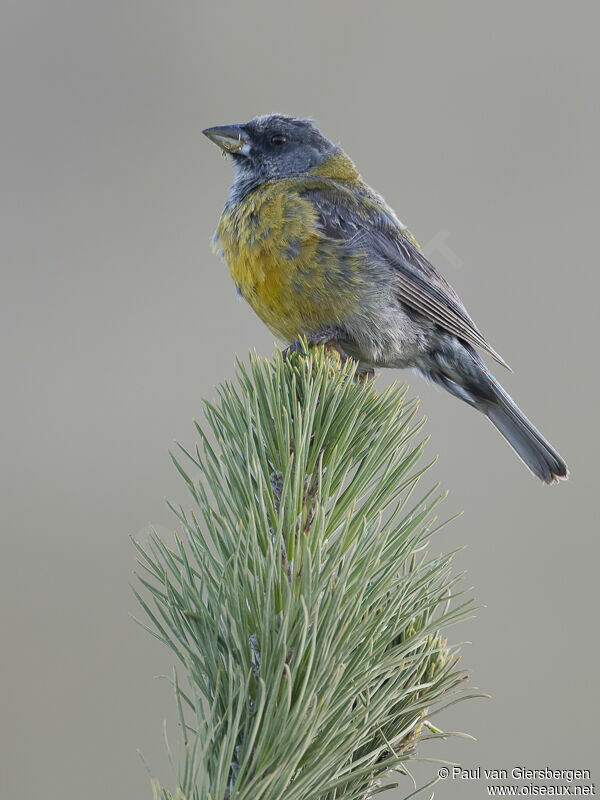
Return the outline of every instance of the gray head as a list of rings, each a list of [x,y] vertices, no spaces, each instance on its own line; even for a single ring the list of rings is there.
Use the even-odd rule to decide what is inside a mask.
[[[204,130],[203,133],[232,157],[237,180],[265,180],[299,174],[303,174],[318,166],[339,149],[321,133],[310,119],[301,119],[279,114],[272,114],[254,118],[249,123],[213,127]]]

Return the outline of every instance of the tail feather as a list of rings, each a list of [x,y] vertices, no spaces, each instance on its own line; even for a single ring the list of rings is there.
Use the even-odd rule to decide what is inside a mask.
[[[560,455],[536,428],[492,375],[474,349],[464,343],[454,340],[430,354],[429,363],[418,367],[419,372],[465,402],[484,413],[535,476],[547,484],[554,483],[568,477],[567,465]]]
[[[482,405],[482,410],[532,472],[545,483],[549,484],[568,477],[568,471],[566,463],[557,452],[523,413],[495,379],[490,375],[490,384],[494,391],[495,399],[485,401]]]

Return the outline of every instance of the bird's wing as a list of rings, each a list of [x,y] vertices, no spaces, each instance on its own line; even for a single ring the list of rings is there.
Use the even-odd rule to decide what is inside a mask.
[[[392,267],[394,271],[394,286],[398,300],[456,336],[486,351],[504,367],[511,369],[501,356],[491,347],[477,328],[457,294],[424,255],[415,240],[402,226],[382,198],[366,186],[358,193],[341,184],[322,180],[308,184],[302,194],[314,207],[320,229],[326,237],[344,241],[354,252],[361,252]]]

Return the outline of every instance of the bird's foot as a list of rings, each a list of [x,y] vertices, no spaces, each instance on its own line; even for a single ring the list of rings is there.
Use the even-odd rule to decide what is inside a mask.
[[[321,344],[328,349],[335,350],[344,361],[350,358],[349,354],[345,351],[339,341],[341,332],[338,328],[331,327],[305,337],[308,346]],[[284,361],[293,353],[303,348],[301,339],[297,339],[282,352],[282,356]]]
[[[353,357],[346,352],[340,340],[343,340],[343,331],[338,328],[331,327],[305,337],[308,346],[315,345],[323,345],[324,348],[331,350],[338,354],[342,362],[353,359]],[[375,372],[372,367],[362,366],[359,362],[353,380],[358,383],[366,383],[374,378]],[[293,353],[302,349],[302,344],[303,340],[298,339],[281,352],[284,362]]]
[[[360,369],[359,365],[359,369],[356,374],[355,379],[358,382],[366,383],[371,380],[375,377],[375,370],[372,368],[368,368]]]

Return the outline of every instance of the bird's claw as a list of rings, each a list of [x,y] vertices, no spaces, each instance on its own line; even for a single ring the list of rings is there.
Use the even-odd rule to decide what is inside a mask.
[[[343,360],[349,359],[350,357],[343,348],[339,341],[339,331],[334,328],[329,328],[305,337],[308,346],[321,344],[326,348],[334,350],[338,353]],[[297,339],[281,352],[284,362],[288,359],[290,355],[302,348],[302,344],[301,339]]]

